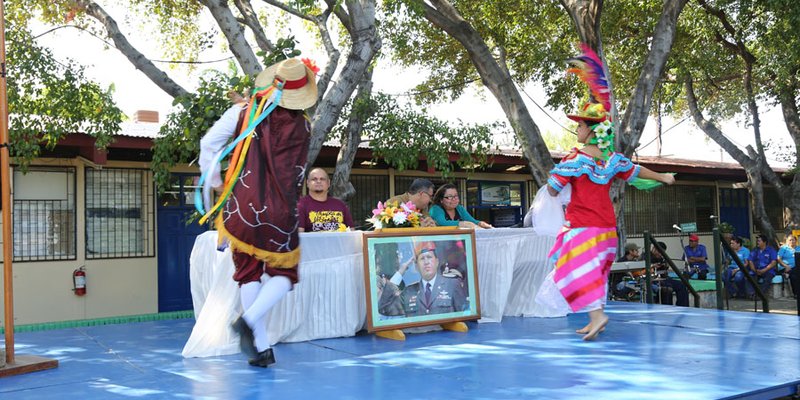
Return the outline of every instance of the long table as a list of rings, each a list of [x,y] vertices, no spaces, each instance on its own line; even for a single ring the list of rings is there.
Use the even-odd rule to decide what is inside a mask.
[[[362,231],[326,233],[300,233],[301,259],[298,272],[300,281],[289,294],[272,309],[268,316],[268,331],[271,342],[295,342],[326,338],[352,336],[364,327],[366,319]],[[549,271],[545,256],[554,243],[554,238],[539,236],[531,228],[497,228],[476,231],[476,251],[481,307],[481,322],[500,322],[503,316],[528,316],[537,314],[537,307],[534,301],[537,289]],[[238,338],[229,325],[241,314],[238,285],[231,278],[234,271],[230,250],[217,251],[217,232],[209,231],[197,237],[190,259],[190,277],[196,324],[183,351],[184,357],[200,357],[238,353]]]

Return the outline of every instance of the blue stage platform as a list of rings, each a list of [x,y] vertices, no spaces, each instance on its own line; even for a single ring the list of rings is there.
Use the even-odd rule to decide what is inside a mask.
[[[583,326],[589,317],[585,313],[557,319],[505,318],[502,323],[471,324],[469,333],[441,332],[408,335],[405,343],[363,334],[355,337],[276,345],[277,364],[269,369],[250,367],[242,355],[211,358],[183,359],[180,353],[195,321],[187,319],[79,328],[16,334],[17,353],[57,358],[61,364],[55,369],[0,379],[0,398],[18,400],[56,398],[105,399],[403,399],[508,399],[531,398],[566,399],[674,399],[773,398],[795,394],[800,383],[800,318],[792,316],[613,302],[608,308],[611,323],[595,342],[584,342],[574,330]]]

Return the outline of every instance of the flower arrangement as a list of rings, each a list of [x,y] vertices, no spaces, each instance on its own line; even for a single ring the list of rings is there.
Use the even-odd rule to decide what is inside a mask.
[[[390,202],[384,203],[378,202],[377,208],[372,211],[372,217],[365,220],[376,229],[403,227],[419,227],[422,215],[416,209],[415,205],[411,202],[403,203]]]

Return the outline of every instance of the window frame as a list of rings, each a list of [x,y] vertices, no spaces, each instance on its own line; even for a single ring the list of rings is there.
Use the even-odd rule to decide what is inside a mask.
[[[55,257],[51,255],[41,256],[27,256],[25,257],[18,255],[13,251],[14,245],[13,241],[20,237],[23,233],[16,227],[18,221],[21,226],[23,219],[21,218],[12,218],[12,250],[14,263],[39,262],[75,261],[78,257],[77,241],[78,239],[78,223],[77,219],[78,215],[77,200],[77,168],[72,166],[56,167],[35,165],[28,167],[27,171],[23,173],[19,171],[23,176],[30,172],[51,172],[64,173],[71,177],[71,182],[66,182],[67,192],[66,194],[68,206],[71,199],[71,205],[70,209],[72,218],[71,245],[71,254],[64,257]],[[17,167],[13,166],[11,173],[12,178],[10,187],[11,191],[12,212],[15,216],[20,217],[21,211],[16,210],[18,202],[31,201],[59,201],[57,200],[19,200],[15,195],[17,191],[13,177],[17,171]],[[0,259],[0,263],[5,262]]]
[[[86,260],[118,259],[151,258],[156,256],[155,247],[157,239],[155,211],[156,207],[155,188],[152,171],[144,168],[130,168],[116,167],[97,169],[86,166],[84,170],[84,227],[85,231],[84,256]],[[89,221],[90,202],[89,193],[89,174],[97,172],[107,172],[110,171],[123,171],[127,174],[138,170],[142,175],[141,213],[142,225],[142,252],[118,251],[110,253],[92,253],[89,249],[90,242],[89,237],[90,232]]]

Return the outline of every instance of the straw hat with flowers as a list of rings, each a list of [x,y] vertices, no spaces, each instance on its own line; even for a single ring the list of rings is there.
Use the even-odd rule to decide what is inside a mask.
[[[290,58],[277,63],[267,68],[258,75],[255,83],[258,90],[274,85],[283,84],[283,89],[279,104],[282,108],[297,110],[303,110],[312,107],[316,102],[318,93],[315,74],[319,70],[311,60],[305,59]]]

